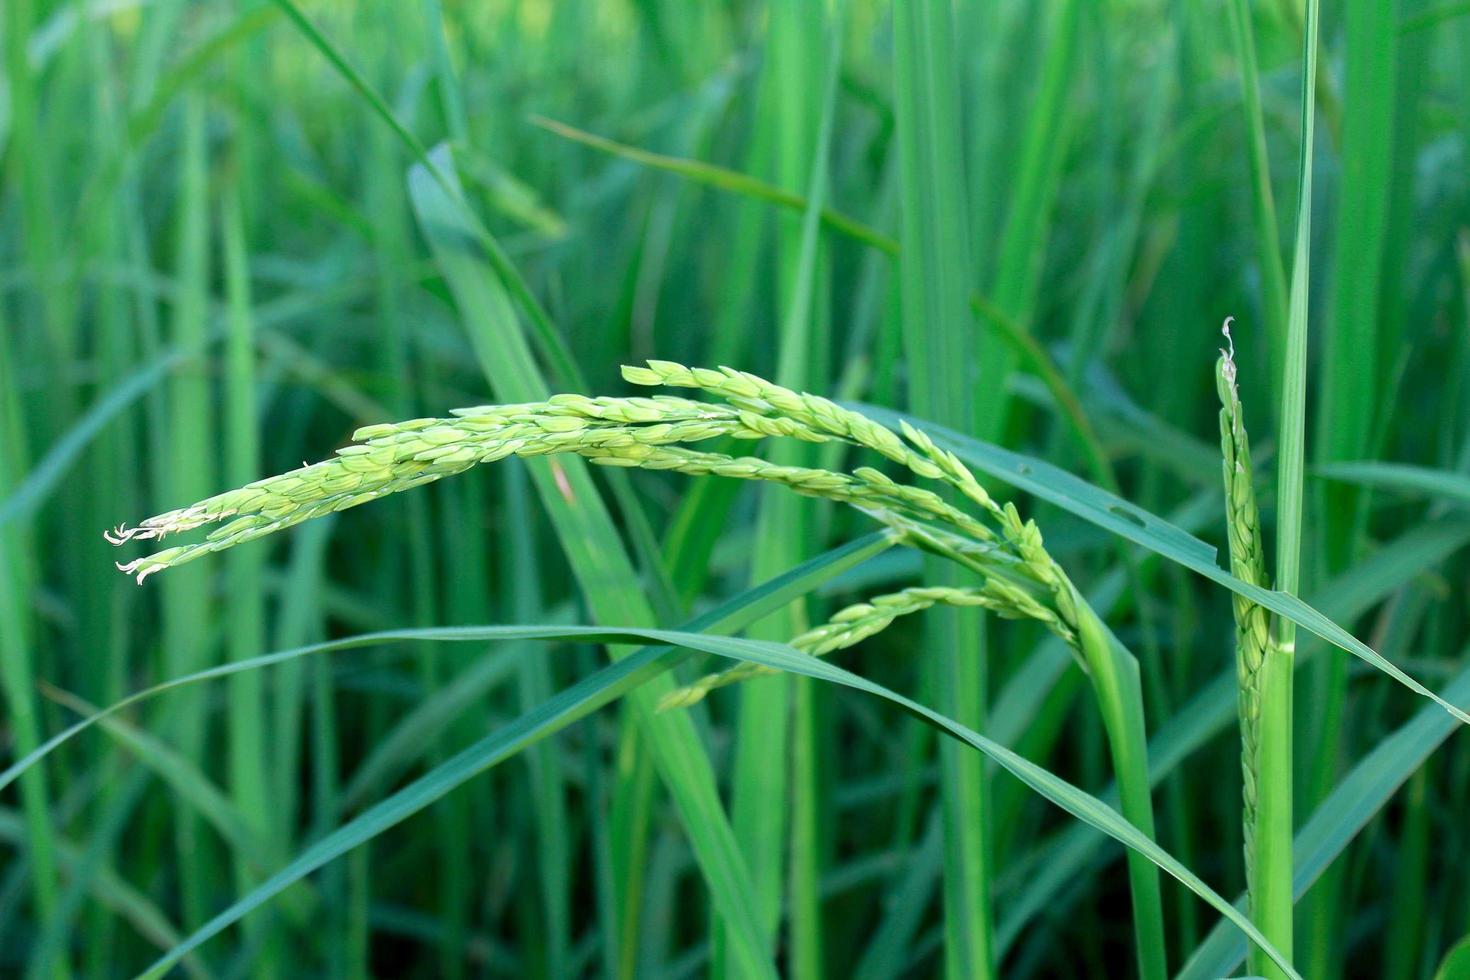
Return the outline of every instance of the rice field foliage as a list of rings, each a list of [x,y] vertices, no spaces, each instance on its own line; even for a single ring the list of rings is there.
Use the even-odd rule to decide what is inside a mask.
[[[1470,532],[1470,5],[1422,0],[992,3],[364,0],[11,0],[0,15],[0,975],[255,977],[1359,977],[1452,980],[1470,950],[1470,623],[1465,614]]]

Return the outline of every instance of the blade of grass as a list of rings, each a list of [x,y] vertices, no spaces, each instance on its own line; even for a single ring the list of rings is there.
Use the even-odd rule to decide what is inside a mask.
[[[462,952],[469,932],[469,869],[462,856],[470,852],[469,802],[463,794],[436,803],[433,817],[444,845],[439,852],[438,893],[437,904],[442,927],[439,945],[439,973],[448,980],[461,980],[466,966]],[[444,539],[437,550],[453,561],[458,573],[438,589],[428,575],[415,577],[421,590],[442,593],[444,601],[443,613],[460,622],[483,615],[483,600],[488,591],[484,563],[483,523],[468,516],[479,511],[473,496],[477,486],[469,483],[442,489],[443,512],[440,529]],[[460,89],[449,55],[444,18],[437,0],[422,0],[422,16],[429,45],[434,90],[449,140],[459,146],[468,142],[468,126]],[[426,688],[432,691],[441,687],[437,659],[426,655],[420,665]],[[422,604],[425,623],[432,622],[433,598],[427,594]],[[543,813],[546,822],[553,825],[557,816],[554,808]]]
[[[989,297],[998,309],[1021,325],[1032,321],[1047,242],[1052,207],[1056,196],[1069,136],[1067,99],[1078,58],[1076,52],[1082,3],[1063,0],[1050,6],[1047,48],[1039,66],[1039,85],[1020,138],[1019,156],[1012,168],[1017,177],[996,260],[996,273]],[[991,380],[976,391],[974,402],[975,432],[993,440],[1007,429],[1009,398],[1003,381],[1015,369],[1017,358],[1010,350],[983,335],[978,355]]]
[[[572,903],[571,868],[572,854],[566,798],[566,779],[561,756],[555,745],[548,743],[532,747],[527,754],[532,797],[535,803],[540,898],[544,932],[545,968],[547,976],[564,976],[569,972]],[[511,542],[502,559],[502,578],[510,584],[509,608],[516,621],[541,621],[545,613],[539,591],[541,578],[532,521],[531,492],[524,468],[518,466],[507,469],[505,499]],[[553,677],[543,657],[519,656],[517,683],[520,709],[527,712],[554,694]]]
[[[203,349],[209,272],[210,234],[205,105],[197,95],[184,100],[183,146],[179,161],[175,260],[182,292],[173,312],[171,340],[182,349]],[[214,485],[212,386],[203,359],[197,359],[171,377],[169,387],[168,456],[161,461],[167,500],[195,499]],[[163,663],[168,674],[186,674],[211,660],[210,644],[204,639],[212,634],[206,571],[196,570],[161,590],[163,614]],[[198,818],[185,808],[176,817],[176,846],[178,852],[183,926],[193,928],[205,920],[215,873],[211,848],[201,840]],[[175,725],[187,758],[196,765],[202,763],[206,726],[201,704],[196,701],[181,704]]]
[[[22,525],[0,526],[0,676],[14,751],[21,756],[31,752],[39,745],[41,728],[34,689],[36,666],[31,621],[33,596],[31,547]],[[20,788],[21,806],[25,825],[24,848],[33,866],[32,881],[36,917],[45,920],[54,914],[57,902],[57,871],[50,808],[51,793],[48,776],[40,772],[29,775]],[[17,388],[12,377],[10,343],[15,335],[7,331],[0,341],[0,493],[11,488],[23,462],[24,444]],[[65,976],[65,967],[59,964],[52,969],[55,976]]]
[[[1360,458],[1369,452],[1380,399],[1381,305],[1385,299],[1384,266],[1388,244],[1388,196],[1392,189],[1395,65],[1395,4],[1354,0],[1344,5],[1345,47],[1340,202],[1335,241],[1332,329],[1324,331],[1315,447],[1318,461]],[[1312,673],[1315,723],[1310,733],[1312,765],[1306,788],[1308,803],[1321,799],[1330,789],[1344,751],[1343,722],[1347,696],[1346,662],[1335,659],[1321,665]],[[1351,562],[1362,545],[1367,497],[1353,484],[1336,482],[1319,485],[1323,522],[1334,531],[1321,539],[1320,551],[1329,572]],[[1329,938],[1338,933],[1342,906],[1341,869],[1335,869],[1307,903],[1305,947],[1312,951],[1308,968],[1314,976],[1337,972],[1343,950]]]
[[[1462,506],[1470,505],[1470,478],[1456,471],[1396,463],[1365,460],[1361,461],[1325,463],[1311,468],[1311,474],[1325,479],[1342,481],[1368,488],[1381,488],[1415,496],[1425,496]]]
[[[1319,6],[1318,0],[1305,0],[1297,219],[1290,288],[1281,399],[1277,495],[1276,587],[1288,597],[1298,592],[1301,557],[1307,349],[1309,313],[1311,229]],[[1292,837],[1293,833],[1293,686],[1296,620],[1278,615],[1261,669],[1259,766],[1262,777],[1258,790],[1256,844],[1256,889],[1252,897],[1252,912],[1263,931],[1289,958],[1293,953]],[[1251,968],[1271,980],[1282,974],[1258,953],[1251,959]]]
[[[760,974],[770,971],[770,960],[764,956],[753,885],[715,790],[714,772],[688,717],[654,714],[654,705],[673,683],[666,678],[641,690],[632,698],[642,732],[647,738],[662,777],[674,797],[716,903],[738,935],[736,950],[742,969]],[[497,396],[511,403],[545,398],[550,392],[531,354],[508,294],[484,263],[484,238],[467,226],[464,212],[423,167],[415,167],[409,178],[410,194],[421,224],[455,294],[476,354]],[[577,459],[531,460],[530,469],[541,498],[595,617],[605,621],[653,622],[654,616],[584,462]],[[446,150],[436,151],[438,173],[447,173],[451,162]]]
[[[1083,654],[1107,735],[1112,760],[1121,794],[1122,814],[1150,840],[1155,832],[1142,684],[1137,660],[1111,633],[1090,606],[1083,602],[1079,613]],[[1161,979],[1167,976],[1167,958],[1159,875],[1145,855],[1131,850],[1127,856],[1140,977]]]
[[[1238,63],[1243,112],[1246,131],[1257,262],[1261,276],[1263,320],[1270,346],[1273,383],[1282,376],[1278,373],[1284,365],[1287,328],[1288,288],[1280,247],[1280,234],[1271,182],[1271,175],[1262,106],[1250,0],[1229,0],[1231,32]]]
[[[823,972],[819,853],[817,740],[813,684],[805,679],[774,677],[743,691],[732,790],[732,816],[745,853],[752,855],[752,871],[767,917],[765,924],[774,939],[782,907],[783,882],[789,886],[786,903],[791,945],[787,973],[798,980],[818,980]],[[782,286],[777,382],[792,386],[819,384],[826,371],[822,326],[820,210],[826,199],[831,139],[841,61],[841,7],[830,20],[819,7],[799,4],[778,6],[772,17],[769,85],[780,95],[775,121],[778,181],[788,185],[805,185],[809,204],[799,222],[793,215],[778,223],[778,253]],[[801,561],[813,540],[815,502],[775,493],[762,499],[751,566],[752,577],[759,582]],[[804,632],[810,626],[803,606],[797,602],[750,630],[754,638],[781,641]],[[771,459],[779,465],[812,465],[816,460],[815,447],[784,442],[772,449]],[[782,877],[782,852],[788,848],[789,873]],[[824,59],[813,60],[812,50],[823,50]]]
[[[245,236],[237,184],[227,187],[221,218],[224,270],[229,309],[229,331],[226,344],[225,413],[226,444],[225,481],[239,483],[251,481],[260,468],[255,388],[253,329]],[[265,764],[264,694],[257,674],[242,674],[231,680],[227,713],[232,797],[252,832],[267,841],[284,837],[279,828],[272,828]],[[230,598],[228,609],[228,656],[244,660],[264,647],[265,605],[261,577],[265,554],[252,548],[227,557],[225,572]],[[263,944],[253,967],[264,977],[278,976],[282,951],[267,923],[260,923],[250,930],[249,939]],[[272,863],[272,850],[248,851],[235,848],[236,882],[243,891],[255,883],[260,862]]]
[[[810,53],[803,50],[814,18],[819,38],[823,11],[815,5],[779,4],[772,7],[761,83],[773,110],[756,124],[769,128],[776,183],[807,188],[812,204],[804,216],[783,215],[777,220],[776,241],[779,331],[775,340],[778,382],[800,387],[811,383],[814,363],[813,297],[818,258],[813,208],[820,208],[826,186],[826,131],[814,132],[812,104],[832,86],[815,87]],[[732,822],[742,851],[749,857],[767,947],[773,954],[782,911],[787,883],[796,884],[795,848],[803,831],[793,821],[792,804],[810,775],[792,769],[793,679],[776,675],[744,687],[740,693],[731,793]],[[814,503],[781,494],[764,496],[760,501],[751,561],[751,579],[756,582],[800,560],[811,522]],[[804,632],[809,625],[803,605],[794,604],[753,627],[752,636],[777,642]],[[771,448],[770,459],[778,465],[812,465],[812,447],[786,444]],[[740,976],[727,954],[712,970],[715,977]],[[804,945],[810,946],[812,919],[806,908]],[[723,949],[724,939],[717,931],[712,940],[715,951]],[[835,77],[830,67],[821,75]]]
[[[801,212],[808,210],[809,204],[803,195],[741,172],[705,162],[656,153],[609,139],[540,115],[531,115],[529,122],[561,137],[593,148],[602,152],[683,177],[700,184]],[[823,226],[885,252],[897,252],[897,244],[892,238],[825,204],[818,210]]]
[[[1425,759],[1409,781],[1390,904],[1393,910],[1389,922],[1389,929],[1394,941],[1385,954],[1384,980],[1411,980],[1419,975],[1434,914],[1425,901],[1433,882],[1429,860],[1429,814],[1427,786],[1432,769],[1430,761]]]
[[[1335,239],[1332,329],[1324,332],[1321,373],[1321,404],[1317,419],[1316,447],[1319,462],[1361,459],[1369,448],[1379,399],[1379,326],[1388,220],[1388,197],[1392,184],[1395,63],[1395,38],[1392,30],[1393,4],[1352,0],[1344,6],[1346,51],[1344,96],[1349,110],[1343,118],[1341,200]],[[1361,494],[1353,487],[1326,487],[1325,518],[1340,531],[1325,540],[1330,570],[1337,570],[1350,560],[1357,546]]]
[[[1434,980],[1455,980],[1470,973],[1470,937],[1465,937],[1460,940],[1446,955],[1434,975]]]
[[[919,414],[964,427],[972,416],[972,325],[967,304],[971,274],[957,61],[954,15],[945,0],[917,0],[894,8],[895,99],[903,244],[899,264],[904,346],[909,375],[909,402]],[[989,841],[986,781],[982,760],[951,743],[941,745],[941,791],[945,846],[944,881],[945,971],[949,978],[995,976],[990,884],[993,872]],[[984,724],[986,685],[983,625],[955,610],[931,610],[925,617],[927,668],[945,713],[976,729]],[[944,585],[961,585],[965,578],[950,562],[930,557],[924,579]],[[983,387],[1001,387],[1005,371],[982,359]]]

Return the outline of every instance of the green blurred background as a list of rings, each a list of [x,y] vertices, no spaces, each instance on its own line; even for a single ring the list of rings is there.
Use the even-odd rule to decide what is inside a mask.
[[[9,762],[93,706],[188,671],[318,640],[398,626],[595,621],[520,462],[508,462],[208,559],[135,588],[100,532],[299,464],[341,446],[356,426],[506,399],[484,369],[500,355],[488,323],[527,336],[553,389],[624,393],[618,367],[648,357],[733,365],[805,388],[926,414],[1074,471],[1214,542],[1223,542],[1213,361],[1228,314],[1268,519],[1295,196],[1302,17],[1298,3],[1128,0],[925,4],[918,38],[896,36],[889,3],[688,3],[681,0],[5,0],[0,94],[0,751]],[[86,733],[0,795],[0,975],[132,975],[320,836],[603,661],[597,647],[410,645],[295,661],[163,698]],[[1340,0],[1323,8],[1315,171],[1308,463],[1380,460],[1439,472],[1417,491],[1310,477],[1302,594],[1433,688],[1464,667],[1465,479],[1470,458],[1470,5],[1439,0]],[[620,708],[608,708],[358,847],[204,945],[185,963],[194,976],[730,976],[685,832]],[[941,925],[940,758],[931,734],[858,696],[797,685],[795,727],[774,749],[810,778],[796,796],[817,836],[788,867],[782,812],[771,830],[740,830],[758,759],[739,760],[770,719],[722,694],[695,714],[740,833],[754,833],[761,900],[783,974],[869,977],[967,975]],[[1233,896],[1242,888],[1230,611],[1226,593],[1066,515],[1024,500],[1059,557],[1142,661],[1151,731],[1169,762],[1157,796],[1160,842],[1211,883]],[[1298,964],[1307,976],[1425,977],[1470,926],[1470,742],[1400,762],[1364,826],[1298,910]],[[778,491],[631,473],[631,484],[595,476],[640,571],[635,589],[664,626],[868,530],[857,514],[767,504]],[[999,976],[1116,976],[1133,969],[1123,852],[1116,845],[1077,845],[1068,820],[1002,776],[992,777],[986,816]],[[1094,792],[1111,778],[1097,713],[1071,672],[1030,675],[1045,635],[1034,625],[988,622],[965,675],[983,701],[952,705],[1051,770]],[[1298,821],[1420,704],[1335,654],[1312,658],[1298,677]],[[939,244],[903,275],[979,294],[978,313],[936,328],[963,356],[915,361],[896,250]],[[917,624],[900,624],[842,662],[928,703],[948,703]],[[426,147],[460,185],[495,246],[456,252],[410,173]],[[914,581],[922,564],[890,552],[760,628],[770,639],[883,587]],[[1172,967],[1215,925],[1215,913],[1166,882]],[[930,179],[904,179],[904,133],[941,151]],[[816,909],[816,951],[791,945],[788,897]],[[831,209],[818,234],[803,235],[803,203],[815,197]],[[914,241],[905,222],[922,209],[940,233]]]

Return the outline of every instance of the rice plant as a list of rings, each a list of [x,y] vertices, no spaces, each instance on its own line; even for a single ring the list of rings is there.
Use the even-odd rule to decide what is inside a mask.
[[[1359,977],[1452,980],[1467,963],[1470,687],[1464,606],[1470,463],[1470,262],[1466,5],[1428,0],[1177,3],[689,3],[256,0],[11,0],[0,14],[0,976],[585,977]]]

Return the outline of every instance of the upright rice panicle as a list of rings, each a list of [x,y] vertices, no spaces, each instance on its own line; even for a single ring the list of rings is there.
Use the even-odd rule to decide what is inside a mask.
[[[1221,403],[1220,426],[1229,549],[1232,573],[1243,581],[1269,589],[1258,510],[1253,488],[1250,452],[1237,385],[1233,341],[1229,329],[1232,318],[1227,318],[1221,330],[1230,345],[1222,351],[1216,367],[1217,388]],[[1261,687],[1261,670],[1268,652],[1269,620],[1265,609],[1236,592],[1233,596],[1236,637],[1240,727],[1242,744],[1243,818],[1245,861],[1248,888],[1253,885],[1255,866],[1255,836],[1259,774]]]

